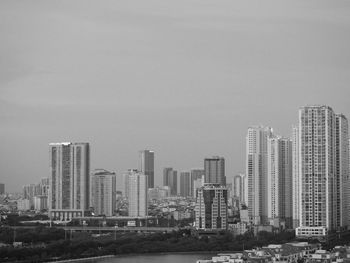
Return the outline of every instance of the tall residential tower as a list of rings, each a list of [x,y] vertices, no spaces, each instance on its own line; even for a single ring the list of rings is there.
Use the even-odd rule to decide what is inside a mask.
[[[89,209],[89,181],[90,159],[90,151],[88,143],[69,143],[52,143],[49,145],[50,165],[50,171],[49,180],[50,184],[49,191],[49,210],[51,218],[63,220],[67,220],[77,216],[84,216],[84,212]]]
[[[248,213],[249,219],[252,224],[264,224],[268,222],[267,216],[267,139],[272,136],[272,129],[268,127],[257,126],[248,128],[246,139],[246,175],[248,178]]]

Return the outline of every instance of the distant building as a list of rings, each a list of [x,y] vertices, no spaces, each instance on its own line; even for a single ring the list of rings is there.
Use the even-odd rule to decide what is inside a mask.
[[[248,185],[247,176],[244,174],[238,174],[233,177],[232,188],[232,192],[233,196],[237,198],[239,200],[240,204],[247,204],[248,190]]]
[[[31,204],[29,199],[21,199],[17,200],[17,210],[20,211],[26,211],[31,210]]]
[[[177,194],[177,171],[170,167],[168,167],[163,169],[163,185],[165,186],[169,186],[170,188],[170,195],[172,196],[176,196]]]
[[[123,197],[127,199],[128,199],[129,193],[128,194],[129,188],[129,181],[128,179],[129,175],[135,173],[133,172],[138,172],[138,170],[136,169],[127,169],[129,170],[125,172],[122,176],[123,193]]]
[[[196,207],[195,205],[196,229],[227,229],[227,190],[224,186],[217,184],[206,184],[197,190]]]
[[[34,196],[33,200],[34,204],[34,210],[39,211],[43,211],[48,209],[48,196],[42,195],[38,196]]]
[[[193,197],[196,198],[197,194],[197,189],[202,187],[203,185],[204,187],[204,176],[203,174],[201,178],[197,178],[197,179],[193,181],[193,188],[192,186],[193,192]]]
[[[180,175],[180,195],[184,197],[188,197],[191,196],[191,179],[190,172],[181,172]]]
[[[148,215],[148,188],[147,175],[134,170],[129,173],[128,178],[128,188],[129,186],[128,194],[129,209],[128,207],[129,217],[144,217]]]
[[[139,171],[143,173],[148,176],[148,188],[154,188],[154,152],[149,150],[143,150],[139,152]]]
[[[0,184],[0,195],[6,194],[5,193],[5,184],[1,183]]]
[[[190,172],[191,174],[191,196],[194,196],[194,198],[196,194],[195,192],[196,188],[194,188],[194,181],[198,179],[202,179],[202,177],[203,177],[205,173],[204,169],[200,168],[192,168]]]
[[[91,205],[94,209],[95,216],[96,215],[114,216],[114,211],[116,207],[116,176],[114,172],[110,172],[106,170],[102,169],[97,169],[92,172],[91,177]]]
[[[205,178],[205,183],[215,184],[226,185],[225,168],[225,159],[222,157],[215,156],[210,158],[205,158],[204,162]]]
[[[90,149],[88,143],[69,143],[52,143],[49,145],[50,161],[50,173],[49,212],[51,219],[62,220],[69,220],[74,217],[81,216],[89,209],[89,187],[90,157]]]
[[[158,187],[160,186],[153,188],[149,188],[148,191],[148,199],[151,200],[160,200],[166,198],[170,196],[170,188],[168,186]]]

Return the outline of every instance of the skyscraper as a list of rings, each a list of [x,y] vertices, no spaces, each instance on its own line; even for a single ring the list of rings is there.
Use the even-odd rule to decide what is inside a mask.
[[[91,205],[94,209],[95,215],[99,215],[112,216],[116,207],[116,176],[114,172],[110,172],[106,170],[102,169],[97,169],[92,172],[90,179],[92,180],[90,185],[91,187]]]
[[[294,229],[300,226],[300,197],[301,199],[300,187],[301,181],[300,183],[299,168],[299,156],[300,158],[299,149],[299,127],[293,127],[292,134],[292,166],[293,164],[292,173],[292,197],[293,195],[292,204],[292,209],[293,227]]]
[[[248,178],[248,216],[252,224],[263,224],[267,223],[267,150],[267,138],[272,137],[272,129],[268,127],[257,126],[248,128],[248,131],[246,139],[246,174]]]
[[[172,196],[176,196],[177,194],[177,171],[170,167],[168,167],[163,169],[163,186],[169,186],[170,188],[170,195]]]
[[[148,188],[154,188],[154,152],[149,150],[143,150],[139,152],[139,171],[143,173],[148,176]]]
[[[267,213],[268,219],[271,225],[279,226],[284,223],[287,228],[292,228],[292,151],[292,142],[289,138],[285,138],[277,136],[268,138],[267,149],[267,197]]]
[[[222,157],[215,156],[210,158],[205,158],[204,162],[205,178],[205,183],[215,184],[226,185],[225,168],[225,159]]]
[[[184,197],[188,197],[191,196],[191,179],[190,172],[187,172],[185,171],[180,173],[180,195]]]
[[[89,180],[90,158],[90,151],[88,143],[52,143],[49,145],[50,163],[50,174],[49,179],[50,183],[49,198],[49,206],[50,216],[54,219],[67,220],[77,216],[83,216],[85,211],[87,211],[89,207]]]
[[[130,170],[128,177],[128,188],[129,186],[128,195],[129,207],[128,209],[129,213],[129,217],[144,217],[148,215],[148,198],[147,196],[148,192],[148,188],[147,175],[140,172],[134,170]]]
[[[300,229],[310,229],[319,227],[323,227],[332,230],[345,226],[344,218],[346,214],[343,210],[344,198],[347,195],[346,190],[346,180],[349,168],[347,162],[349,154],[348,143],[348,124],[345,116],[334,114],[332,108],[324,105],[320,106],[307,106],[299,108],[299,189],[300,193],[299,208]]]
[[[336,227],[340,227],[349,226],[349,213],[348,206],[350,201],[349,198],[349,172],[349,148],[348,141],[349,143],[348,121],[346,117],[342,114],[336,114],[335,125],[336,132],[335,139],[335,168],[336,202],[337,216]]]
[[[226,187],[219,184],[206,184],[202,187],[197,189],[196,204],[195,208],[196,226],[197,229],[227,229],[227,191]]]
[[[5,184],[1,183],[0,184],[0,195],[5,194]]]

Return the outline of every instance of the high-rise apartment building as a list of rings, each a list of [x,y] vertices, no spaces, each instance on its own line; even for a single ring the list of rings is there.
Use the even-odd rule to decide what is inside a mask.
[[[246,175],[248,179],[248,214],[250,222],[255,225],[268,223],[267,216],[267,139],[272,136],[272,129],[268,127],[257,126],[248,128],[246,139]]]
[[[342,114],[336,114],[335,117],[335,170],[336,206],[337,215],[336,220],[336,227],[342,227],[349,226],[349,213],[348,206],[350,201],[349,196],[349,176],[349,148],[348,141],[349,143],[348,121],[346,117]]]
[[[222,157],[215,156],[210,158],[205,158],[204,162],[205,178],[205,183],[215,184],[226,185],[225,168],[225,159]]]
[[[123,193],[124,198],[128,199],[129,195],[129,179],[128,179],[130,174],[136,173],[139,171],[136,169],[128,169],[128,171],[123,174],[122,177]]]
[[[154,188],[154,152],[149,150],[143,150],[139,152],[139,171],[148,176],[148,188]]]
[[[5,193],[5,184],[1,183],[0,184],[0,195],[6,194]]]
[[[240,174],[233,176],[232,185],[232,193],[233,197],[237,198],[238,201],[242,204],[247,204],[248,198],[248,193],[247,188],[248,190],[248,185],[247,176],[244,174]]]
[[[176,196],[177,194],[177,171],[170,167],[167,167],[163,169],[163,186],[169,186],[170,190],[170,195],[172,196]]]
[[[191,176],[190,172],[185,171],[180,173],[180,195],[184,197],[188,197],[191,196]]]
[[[50,174],[49,179],[50,183],[49,198],[49,205],[50,217],[54,219],[67,220],[77,216],[83,216],[85,211],[87,211],[89,207],[89,181],[90,159],[90,151],[88,143],[52,143],[49,145],[50,163]]]
[[[347,203],[344,199],[347,194],[346,186],[349,166],[348,163],[349,154],[348,141],[348,124],[345,116],[335,114],[330,106],[315,106],[307,106],[299,108],[299,184],[295,187],[299,187],[299,213],[300,227],[304,232],[309,229],[320,227],[324,227],[330,230],[338,229],[346,225],[346,214],[343,210]]]
[[[194,168],[190,170],[191,176],[191,196],[196,196],[196,190],[194,182],[198,179],[202,179],[205,173],[204,169],[198,168]]]
[[[219,184],[206,184],[202,187],[197,189],[196,202],[195,210],[196,226],[197,229],[227,229],[227,191],[226,187]]]
[[[94,210],[95,215],[99,215],[112,216],[114,213],[116,206],[116,176],[114,172],[110,172],[106,170],[102,169],[97,169],[92,172],[90,179],[90,187],[91,191],[90,200],[90,206],[92,206]]]
[[[288,228],[292,228],[292,151],[292,142],[289,138],[285,138],[277,136],[267,138],[267,147],[267,210],[268,221],[269,221],[271,225],[279,226],[283,224]]]
[[[301,196],[300,189],[301,191],[300,185],[301,183],[299,173],[299,159],[300,155],[299,152],[300,148],[299,137],[299,128],[298,126],[294,126],[292,130],[292,197],[293,195],[292,202],[292,209],[293,229],[294,229],[300,226],[300,200]]]
[[[128,195],[128,199],[129,205],[128,209],[129,213],[129,217],[144,217],[148,215],[148,181],[147,183],[148,176],[138,171],[133,170],[129,170],[128,179],[128,188],[129,186]]]

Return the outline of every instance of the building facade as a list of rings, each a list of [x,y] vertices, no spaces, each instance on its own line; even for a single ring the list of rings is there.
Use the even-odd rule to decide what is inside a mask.
[[[198,179],[200,179],[204,176],[205,172],[204,169],[200,168],[192,168],[190,172],[191,174],[191,196],[196,196],[196,192],[195,194],[196,188],[194,186],[194,181]]]
[[[195,210],[196,226],[197,229],[227,229],[227,199],[228,201],[227,191],[226,187],[219,184],[206,184],[202,187],[197,189],[197,193]]]
[[[128,176],[128,188],[129,186],[128,195],[128,201],[129,205],[128,207],[129,217],[144,217],[148,215],[148,176],[138,171],[132,170]]]
[[[301,196],[300,191],[301,187],[300,186],[301,183],[299,173],[299,156],[300,158],[299,149],[300,149],[299,144],[299,128],[298,126],[294,126],[292,130],[292,185],[292,197],[293,195],[292,204],[292,209],[293,229],[294,229],[300,226],[300,200]]]
[[[232,195],[239,200],[240,204],[245,204],[246,206],[248,199],[248,183],[247,178],[245,174],[240,174],[233,176],[232,185]]]
[[[148,188],[154,188],[154,152],[149,150],[143,150],[139,152],[139,171],[148,176]]]
[[[191,176],[190,172],[184,171],[180,173],[180,195],[184,197],[188,197],[191,196]]]
[[[170,167],[167,167],[163,169],[163,186],[169,186],[170,190],[170,195],[172,196],[176,196],[178,192],[177,189],[177,171]]]
[[[90,149],[88,143],[69,143],[52,143],[49,145],[50,161],[50,175],[49,180],[50,184],[49,197],[49,209],[50,217],[54,219],[67,220],[77,216],[83,216],[85,212],[89,210],[89,182],[90,160]]]
[[[102,169],[96,169],[91,173],[90,182],[91,191],[90,200],[91,200],[90,205],[93,208],[95,215],[113,216],[116,208],[116,176],[114,172],[110,172],[106,170]]]
[[[288,138],[284,138],[277,136],[268,138],[267,149],[267,214],[270,225],[280,226],[282,224],[288,228],[292,228],[292,151],[292,141]]]
[[[225,159],[222,157],[215,156],[210,158],[205,158],[204,163],[205,179],[205,183],[215,184],[226,185],[225,168]]]
[[[248,212],[251,223],[256,225],[268,223],[267,216],[267,139],[272,136],[272,128],[268,127],[257,126],[248,128],[246,139],[246,175],[248,179]]]
[[[331,107],[322,105],[308,106],[299,108],[299,194],[300,198],[299,203],[299,211],[300,227],[304,232],[306,228],[324,227],[329,230],[334,230],[346,226],[346,212],[343,210],[347,202],[343,199],[347,194],[346,186],[349,166],[348,165],[349,152],[348,143],[348,124],[344,115],[336,115]]]

